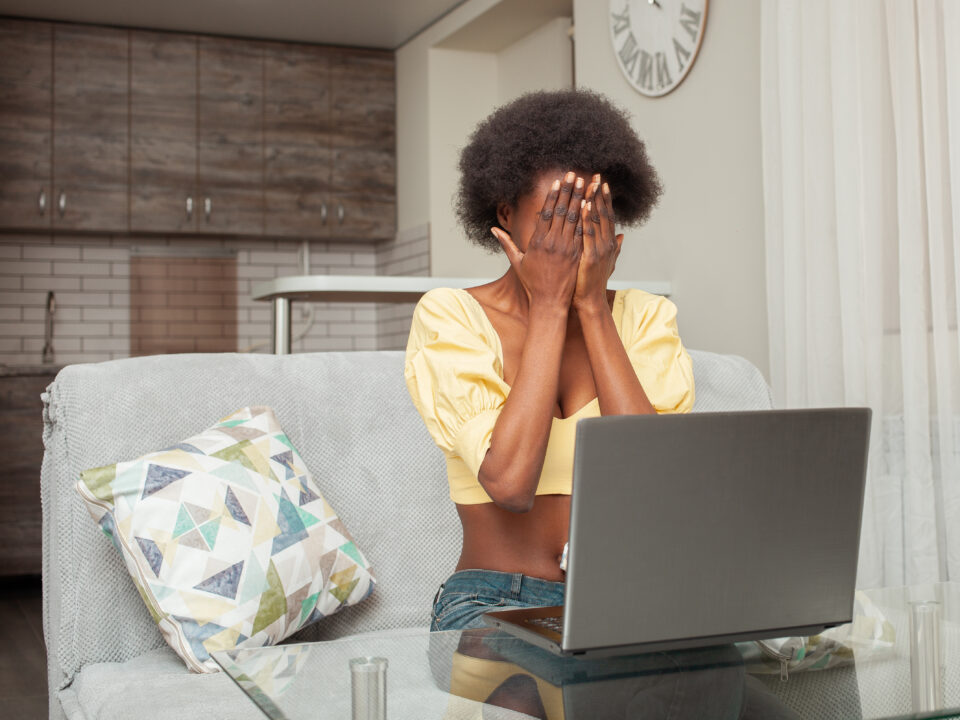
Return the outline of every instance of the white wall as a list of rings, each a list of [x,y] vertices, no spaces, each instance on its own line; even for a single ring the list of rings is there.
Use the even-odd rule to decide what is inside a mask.
[[[485,278],[500,276],[509,266],[501,254],[492,254],[468,242],[455,218],[454,200],[459,174],[457,167],[460,151],[478,122],[496,107],[529,90],[571,87],[573,69],[572,46],[567,33],[571,18],[554,16],[565,4],[551,0],[470,0],[397,51],[397,118],[398,228],[401,232],[424,223],[430,224],[430,275]],[[518,20],[505,32],[503,22],[515,10]]]
[[[498,54],[498,99],[501,105],[529,91],[571,88],[573,83],[573,45],[569,36],[571,17],[559,17],[538,28],[519,40],[503,48]]]
[[[601,92],[632,114],[634,126],[646,143],[651,160],[659,172],[666,191],[648,223],[638,231],[628,231],[616,273],[618,280],[670,280],[679,310],[678,321],[687,347],[744,355],[768,375],[768,342],[764,251],[760,116],[760,0],[711,0],[703,43],[694,67],[679,88],[665,97],[651,100],[634,91],[620,71],[609,38],[606,13],[595,11],[599,2],[606,8],[607,0],[574,0],[576,85]]]

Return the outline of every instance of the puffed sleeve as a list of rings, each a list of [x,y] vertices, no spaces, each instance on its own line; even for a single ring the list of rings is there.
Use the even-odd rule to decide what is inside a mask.
[[[676,320],[677,308],[668,298],[634,290],[625,293],[621,330],[625,348],[643,388],[654,407],[660,413],[673,413],[688,412],[692,409],[695,397],[693,372],[691,359],[680,339]]]
[[[451,289],[437,289],[424,294],[414,311],[405,360],[405,381],[413,402],[438,446],[447,453],[459,456],[476,476],[490,444],[493,430],[510,389],[503,379],[498,338],[489,322],[479,316],[482,310],[470,306],[469,300]]]

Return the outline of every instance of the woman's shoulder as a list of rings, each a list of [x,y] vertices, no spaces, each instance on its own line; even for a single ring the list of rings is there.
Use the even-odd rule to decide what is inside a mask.
[[[468,291],[463,289],[442,287],[430,290],[421,297],[414,311],[411,327],[411,338],[418,337],[425,341],[439,336],[462,335],[475,336],[486,343],[491,335],[488,321],[481,305]]]
[[[629,289],[619,290],[616,294],[615,302],[622,303],[624,310],[634,313],[640,312],[641,313],[663,309],[676,309],[671,300],[665,296],[651,293],[638,288],[627,288]]]
[[[457,288],[442,287],[429,290],[420,298],[414,312],[414,317],[427,316],[442,320],[461,322],[474,320],[481,309],[478,303],[467,290]]]

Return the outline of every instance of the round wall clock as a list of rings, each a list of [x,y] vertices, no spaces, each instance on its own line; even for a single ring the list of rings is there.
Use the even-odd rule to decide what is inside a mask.
[[[674,90],[688,74],[697,56],[705,30],[708,0],[610,0],[610,14],[609,21],[611,42],[620,68],[632,86],[639,92],[650,97],[660,97]]]

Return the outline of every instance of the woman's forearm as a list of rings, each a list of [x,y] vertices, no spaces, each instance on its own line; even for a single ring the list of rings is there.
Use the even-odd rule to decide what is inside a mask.
[[[617,331],[611,312],[604,298],[595,303],[578,305],[577,310],[584,337],[602,415],[643,414],[652,414],[656,412],[649,400],[638,378]]]
[[[568,308],[552,303],[543,306],[531,305],[526,336],[516,377],[493,431],[491,445],[480,467],[478,478],[485,491],[497,505],[514,512],[526,512],[532,508],[547,448],[558,392],[559,374],[567,324]]]

